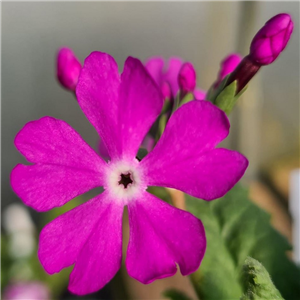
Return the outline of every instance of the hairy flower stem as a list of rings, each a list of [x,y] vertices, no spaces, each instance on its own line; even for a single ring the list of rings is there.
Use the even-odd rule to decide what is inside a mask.
[[[230,85],[230,84],[236,80],[237,82],[237,86],[236,95],[243,89],[259,70],[261,66],[257,64],[253,61],[249,55],[245,57],[244,58],[236,68],[230,75],[228,79],[224,88],[225,88]]]

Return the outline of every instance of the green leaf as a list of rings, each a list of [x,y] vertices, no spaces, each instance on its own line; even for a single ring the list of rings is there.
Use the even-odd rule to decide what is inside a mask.
[[[286,251],[291,250],[291,247],[286,239],[270,225],[270,216],[248,199],[248,191],[238,183],[234,188],[223,197],[219,199],[209,202],[203,201],[186,195],[188,210],[202,220],[206,231],[207,239],[207,250],[202,263],[198,271],[191,276],[196,288],[203,300],[210,299],[239,299],[238,293],[243,288],[240,282],[239,277],[245,260],[249,255],[262,263],[270,274],[275,285],[286,300],[299,299],[300,291],[300,269],[286,256]]]
[[[186,202],[188,210],[201,220],[205,228],[207,243],[206,253],[199,269],[191,275],[192,282],[201,300],[207,300],[238,299],[242,293],[242,288],[239,282],[236,270],[236,265],[230,253],[227,248],[223,238],[220,226],[219,221],[215,215],[209,202],[208,202],[186,195]]]
[[[172,300],[191,300],[191,298],[186,295],[182,292],[176,289],[170,289],[163,292],[163,296],[164,296]]]
[[[284,300],[279,292],[274,285],[267,271],[261,263],[254,259],[249,256],[245,261],[242,271],[242,278],[244,282],[246,293],[242,296],[240,300],[266,300],[275,299]]]
[[[9,272],[9,270],[13,262],[13,261],[10,255],[9,255],[8,236],[3,232],[2,231],[1,238],[1,282],[1,286],[2,292],[4,288],[8,283],[10,279]]]

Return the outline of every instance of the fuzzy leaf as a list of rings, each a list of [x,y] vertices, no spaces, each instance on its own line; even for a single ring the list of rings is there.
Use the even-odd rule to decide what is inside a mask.
[[[272,299],[277,300],[284,300],[279,292],[274,285],[267,271],[261,263],[254,259],[250,257],[248,257],[243,265],[242,276],[245,285],[246,293],[242,296],[240,300],[268,300]]]
[[[186,195],[187,205],[189,211],[202,220],[206,231],[207,239],[207,250],[201,266],[193,275],[193,282],[196,283],[196,288],[202,300],[214,299],[238,299],[242,293],[242,286],[238,278],[242,269],[245,259],[250,256],[260,261],[271,275],[275,285],[279,290],[285,299],[289,300],[300,299],[300,270],[286,255],[286,251],[291,250],[291,247],[286,239],[270,225],[270,216],[248,199],[248,191],[238,184],[223,197],[214,201],[210,202],[203,201]]]

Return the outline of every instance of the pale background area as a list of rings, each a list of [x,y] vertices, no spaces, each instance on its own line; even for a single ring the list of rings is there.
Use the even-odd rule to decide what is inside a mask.
[[[10,170],[18,163],[25,161],[15,148],[13,142],[15,135],[27,122],[48,115],[64,120],[77,130],[92,147],[96,148],[97,140],[96,132],[83,115],[72,94],[62,88],[57,82],[55,76],[55,56],[58,48],[65,45],[72,48],[81,61],[92,51],[97,50],[110,53],[117,60],[121,71],[126,57],[130,55],[144,60],[150,56],[161,55],[167,58],[171,56],[180,56],[195,65],[198,76],[198,86],[207,90],[216,78],[220,61],[231,52],[237,51],[246,56],[252,38],[264,23],[271,17],[281,12],[286,12],[291,14],[295,23],[295,29],[288,47],[274,64],[261,69],[231,116],[232,131],[225,145],[241,152],[249,158],[250,164],[245,180],[256,180],[263,169],[268,168],[272,177],[272,167],[283,157],[287,158],[287,165],[299,152],[299,2],[155,2],[151,3],[139,2],[93,2],[87,3],[49,2],[15,3],[3,2],[2,7],[2,167],[2,205],[20,201],[10,188],[9,179]],[[183,281],[177,275],[170,280],[158,281],[149,286],[140,286],[142,293],[133,280],[128,283],[134,293],[133,297],[143,297],[155,298],[167,285],[189,290],[187,278]],[[266,207],[276,207],[269,201]],[[268,199],[268,194],[263,194],[262,199]],[[279,217],[279,224],[286,222]]]

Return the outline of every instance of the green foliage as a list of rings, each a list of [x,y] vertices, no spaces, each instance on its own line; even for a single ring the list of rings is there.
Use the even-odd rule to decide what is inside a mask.
[[[275,299],[283,300],[283,299],[279,292],[274,285],[267,271],[261,263],[254,259],[250,257],[248,257],[245,262],[243,266],[242,273],[242,278],[244,282],[246,293],[242,296],[240,300],[268,300],[272,299],[277,300]]]
[[[300,299],[300,270],[286,255],[286,251],[291,250],[291,247],[286,239],[270,225],[270,216],[248,199],[248,191],[238,184],[223,197],[219,199],[209,202],[203,201],[186,195],[187,206],[189,211],[202,220],[206,231],[207,241],[207,250],[201,266],[192,276],[192,280],[199,295],[202,300],[212,299],[216,300],[229,299],[238,299],[242,293],[243,287],[239,278],[245,260],[249,255],[261,262],[269,272],[275,284],[285,299],[289,300]]]
[[[170,289],[163,292],[163,296],[164,296],[172,300],[191,300],[191,298],[186,295],[182,292],[176,289]]]
[[[204,225],[206,234],[207,244],[206,253],[199,269],[191,275],[192,282],[197,292],[201,299],[206,300],[238,299],[242,293],[242,288],[238,281],[235,262],[227,248],[221,232],[218,218],[215,215],[209,202],[197,199],[190,196],[186,195],[187,209],[197,217],[200,218]]]
[[[9,280],[9,274],[8,276],[10,265],[11,267],[12,261],[12,260],[9,254],[8,243],[8,237],[2,233],[1,236],[1,276],[1,289],[3,292],[4,287],[8,284]]]

